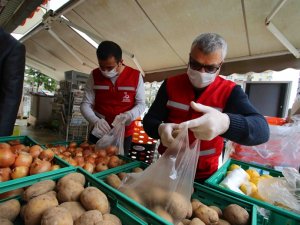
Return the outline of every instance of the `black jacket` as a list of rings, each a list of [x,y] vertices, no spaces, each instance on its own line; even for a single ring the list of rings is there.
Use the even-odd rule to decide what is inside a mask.
[[[22,95],[24,75],[25,65],[25,46],[20,43],[9,34],[7,33],[0,27],[0,136],[10,136],[13,132],[14,124],[16,119],[20,102]]]

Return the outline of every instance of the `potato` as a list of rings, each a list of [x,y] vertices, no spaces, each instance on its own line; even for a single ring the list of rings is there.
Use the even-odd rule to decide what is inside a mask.
[[[170,192],[172,193],[168,194],[165,202],[166,202],[168,207],[167,210],[170,213],[174,220],[180,220],[185,219],[188,213],[188,206],[189,202],[179,193],[175,192]]]
[[[218,223],[215,225],[231,225],[228,221],[221,219],[219,219]]]
[[[135,201],[143,205],[144,203],[140,196],[139,195],[134,189],[128,188],[120,188],[119,191],[120,191]]]
[[[80,201],[86,210],[98,210],[103,214],[109,213],[110,209],[109,203],[107,198],[105,194],[101,191],[98,189],[94,187],[87,187],[82,192],[80,196]]]
[[[71,213],[73,221],[77,220],[85,211],[86,213],[86,211],[80,203],[78,202],[72,201],[74,202],[65,202],[59,205],[59,207],[62,207],[66,209]]]
[[[146,189],[141,195],[145,203],[148,207],[153,207],[157,205],[161,205],[165,203],[167,195],[167,193],[163,188],[157,187],[149,187],[149,189]]]
[[[188,203],[188,210],[186,218],[191,218],[193,213],[193,211],[192,204],[188,202],[187,205]]]
[[[123,172],[117,174],[120,179],[123,180],[127,175],[127,173]]]
[[[184,225],[189,225],[191,221],[192,220],[186,219],[184,219],[180,222]]]
[[[43,213],[41,221],[41,225],[73,225],[73,221],[71,213],[66,209],[62,207],[53,207],[48,209]]]
[[[61,183],[57,196],[59,202],[61,203],[71,201],[78,201],[82,192],[84,189],[84,187],[79,183],[73,180],[67,180],[62,183]]]
[[[198,218],[193,218],[189,224],[190,225],[205,225],[205,223],[201,220]]]
[[[103,217],[101,213],[97,210],[89,210],[91,211],[87,211],[80,216],[75,222],[74,225],[94,225],[103,220]]]
[[[248,224],[249,219],[249,215],[247,211],[243,208],[240,206],[236,204],[231,204],[224,208],[223,213],[224,219],[228,221],[230,224],[235,225],[244,225]]]
[[[3,225],[14,225],[10,220],[6,219],[0,218],[0,224]]]
[[[199,208],[194,211],[195,218],[196,217],[200,219],[207,225],[211,225],[216,224],[219,220],[218,213],[214,210],[205,205],[200,205]]]
[[[25,190],[22,196],[23,200],[28,201],[33,198],[51,191],[54,190],[56,184],[54,181],[50,180],[47,180],[43,181],[36,183],[29,187]]]
[[[24,218],[25,222],[25,225],[40,225],[42,216],[45,211],[50,208],[58,206],[58,202],[56,198],[55,197],[55,191],[41,195],[38,196],[32,199],[28,202],[26,207],[25,210],[25,214]]]
[[[71,173],[67,175],[60,179],[57,184],[57,190],[59,190],[61,185],[62,185],[62,183],[68,180],[71,180],[80,184],[83,186],[85,185],[85,178],[83,174],[79,173]]]
[[[132,172],[135,173],[143,172],[145,170],[141,169],[143,168],[137,167],[133,169]]]
[[[109,221],[113,222],[114,225],[122,225],[122,223],[120,219],[116,216],[112,214],[104,214],[103,217],[103,221]]]
[[[161,207],[159,206],[157,206],[155,207],[151,210],[161,217],[170,222],[173,223],[173,219],[171,215],[165,210]]]
[[[21,208],[19,201],[15,199],[11,199],[11,200],[6,201],[0,204],[0,218],[7,219],[13,222],[16,218],[20,212],[20,208]]]
[[[27,205],[25,204],[26,205],[22,205],[21,208],[20,212],[20,216],[24,221],[25,215],[25,210]]]
[[[209,206],[209,207],[217,212],[219,217],[222,217],[223,215],[222,211],[219,207],[215,206]]]
[[[192,209],[193,213],[197,208],[199,208],[200,205],[204,205],[197,199],[192,199],[191,203],[192,205]]]
[[[105,220],[98,222],[94,225],[119,225],[117,224],[116,224],[112,221],[108,220],[104,221]]]
[[[111,186],[117,189],[119,188],[122,183],[122,182],[119,177],[115,174],[110,174],[112,175],[107,176],[105,179],[106,182]]]

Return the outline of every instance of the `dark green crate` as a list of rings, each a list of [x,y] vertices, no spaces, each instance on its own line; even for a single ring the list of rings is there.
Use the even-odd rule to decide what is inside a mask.
[[[300,225],[300,214],[296,213],[269,203],[258,200],[249,196],[240,194],[229,189],[223,187],[218,184],[226,177],[226,173],[231,164],[235,164],[240,165],[243,169],[247,170],[249,168],[255,168],[259,170],[263,171],[267,174],[269,174],[274,177],[281,177],[283,176],[281,172],[255,164],[249,163],[244,162],[232,159],[229,159],[222,167],[209,178],[205,182],[205,184],[220,191],[225,192],[233,196],[244,200],[257,205],[257,206],[261,207],[270,211],[269,217],[264,219],[269,221],[264,224],[273,225]]]
[[[107,195],[105,188],[103,189],[101,185],[96,179],[82,169],[78,167],[77,168],[73,167],[73,169],[65,173],[58,174],[51,176],[48,177],[48,179],[53,180],[57,180],[66,175],[73,172],[79,172],[85,175],[86,181],[86,186],[92,186],[96,187],[106,194],[110,203],[111,209],[111,213],[119,217],[119,218],[122,222],[123,225],[147,225],[148,223],[144,221],[137,217],[132,213],[125,207],[118,202],[118,198],[117,200],[113,194],[112,198],[108,193]],[[14,225],[23,225],[24,223],[20,217],[18,217],[14,223]],[[17,196],[16,199],[20,199],[20,196]],[[39,181],[41,180],[37,180],[35,183]],[[0,202],[0,203],[4,201],[0,201]],[[21,201],[21,203],[25,203],[23,202]]]
[[[23,144],[27,146],[32,146],[40,143],[38,143],[38,142],[28,136],[8,136],[4,137],[0,137],[0,143],[7,142],[14,140],[19,140],[21,144]]]

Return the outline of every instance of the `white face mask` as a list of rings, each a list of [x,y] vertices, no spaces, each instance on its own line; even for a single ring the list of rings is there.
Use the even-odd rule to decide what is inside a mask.
[[[200,72],[196,70],[191,69],[189,65],[187,72],[189,79],[193,86],[197,88],[202,88],[207,86],[213,82],[214,81],[217,74],[217,72],[213,74],[209,73],[206,73]]]
[[[112,78],[118,75],[118,72],[116,70],[116,66],[115,68],[109,71],[104,71],[100,69],[102,68],[99,68],[99,69],[104,76],[108,78]]]

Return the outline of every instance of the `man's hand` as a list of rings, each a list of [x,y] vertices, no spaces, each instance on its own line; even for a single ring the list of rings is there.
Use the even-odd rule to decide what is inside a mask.
[[[105,119],[98,119],[94,124],[94,129],[92,130],[92,134],[95,136],[99,138],[108,133],[111,129],[111,128]]]
[[[161,143],[166,147],[170,147],[178,133],[178,129],[179,125],[174,123],[163,123],[159,126],[158,131],[158,132],[160,136]]]
[[[125,112],[126,113],[121,113],[115,117],[114,122],[113,120],[112,124],[114,127],[117,123],[122,122],[122,124],[129,125],[131,122],[131,117],[129,113]]]
[[[199,103],[191,102],[191,106],[195,111],[203,113],[201,117],[181,123],[180,127],[187,124],[190,129],[194,134],[195,137],[201,140],[211,140],[220,135],[224,133],[228,130],[230,124],[230,120],[228,115],[224,113],[222,113],[215,109],[211,107],[200,104]]]

